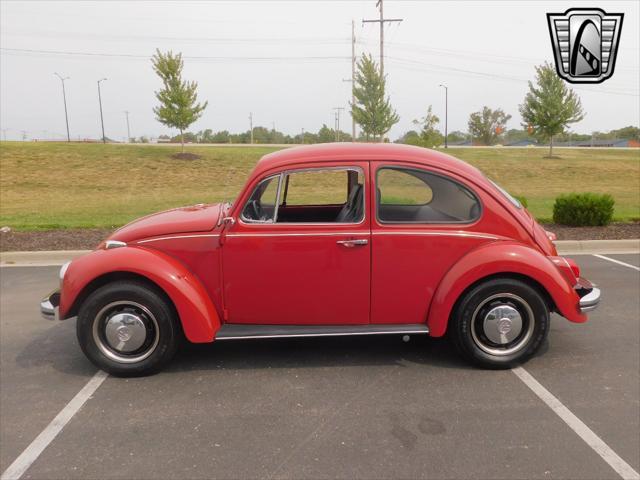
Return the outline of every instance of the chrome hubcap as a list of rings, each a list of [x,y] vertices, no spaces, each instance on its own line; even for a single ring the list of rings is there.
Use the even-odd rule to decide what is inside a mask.
[[[145,307],[135,302],[125,301],[117,301],[109,304],[100,310],[93,324],[93,338],[101,352],[110,359],[122,363],[135,363],[143,360],[153,353],[159,342],[159,331],[157,321],[151,312]]]
[[[484,333],[491,342],[502,345],[507,344],[514,340],[522,331],[522,318],[517,309],[509,305],[501,305],[491,309],[484,317],[483,324]]]
[[[513,354],[525,346],[533,333],[535,319],[531,308],[525,300],[518,296],[510,293],[494,294],[484,300],[473,312],[471,333],[474,341],[479,348],[488,354],[502,356]]]
[[[146,337],[146,327],[142,319],[134,313],[119,313],[112,316],[107,320],[105,328],[105,335],[108,345],[114,349],[121,352],[131,352],[136,350],[142,346]]]

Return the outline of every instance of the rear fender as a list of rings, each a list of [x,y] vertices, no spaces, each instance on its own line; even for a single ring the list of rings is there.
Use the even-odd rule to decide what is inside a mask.
[[[94,281],[106,275],[121,272],[126,272],[142,276],[161,288],[174,304],[182,324],[185,335],[189,341],[196,343],[212,342],[221,323],[218,313],[202,283],[180,262],[174,258],[156,250],[150,250],[140,247],[129,246],[113,249],[94,251],[71,262],[65,274],[61,290],[60,309],[60,318],[68,318],[71,312],[76,311],[80,306],[75,304],[85,298],[86,290]]]
[[[530,278],[542,287],[550,297],[559,313],[572,322],[581,323],[586,321],[587,317],[580,312],[578,294],[553,263],[537,250],[515,242],[491,242],[472,251],[459,260],[446,274],[435,292],[427,318],[430,334],[436,337],[444,335],[450,316],[457,301],[466,289],[483,278],[503,274],[514,274]]]

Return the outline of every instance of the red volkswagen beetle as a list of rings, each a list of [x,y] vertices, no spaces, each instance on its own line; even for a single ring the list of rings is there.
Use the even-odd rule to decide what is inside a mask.
[[[573,322],[584,322],[599,302],[600,291],[582,277],[577,264],[558,255],[549,235],[517,201],[473,166],[442,153],[409,146],[368,144],[327,144],[278,151],[261,158],[235,202],[180,208],[144,217],[117,230],[92,252],[61,267],[61,288],[43,300],[40,309],[46,318],[77,318],[77,336],[85,355],[102,370],[118,375],[138,375],[157,371],[171,359],[182,336],[194,343],[265,338],[397,334],[427,334],[438,338],[448,333],[463,356],[482,367],[507,368],[526,360],[538,350],[549,332],[550,314],[553,310]]]

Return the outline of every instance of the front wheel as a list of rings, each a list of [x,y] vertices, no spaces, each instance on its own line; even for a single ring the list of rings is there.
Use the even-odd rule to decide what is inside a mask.
[[[99,368],[117,376],[133,376],[144,375],[156,372],[172,358],[176,350],[178,328],[174,309],[157,289],[138,282],[122,281],[108,284],[94,291],[80,307],[77,322],[77,336],[81,347],[86,356]]]
[[[479,366],[487,368],[510,368],[525,361],[537,352],[547,336],[550,324],[548,307],[544,299],[538,291],[526,283],[519,280],[507,278],[497,278],[482,283],[474,287],[461,298],[454,312],[449,329],[453,342],[464,357]]]

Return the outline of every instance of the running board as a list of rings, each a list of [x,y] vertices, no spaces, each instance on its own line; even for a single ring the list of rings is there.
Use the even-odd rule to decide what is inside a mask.
[[[357,325],[333,325],[329,326],[301,325],[265,325],[243,324],[223,324],[216,334],[216,340],[229,340],[271,338],[318,337],[364,335],[374,335],[397,334],[405,335],[414,334],[429,334],[429,329],[425,324]]]

